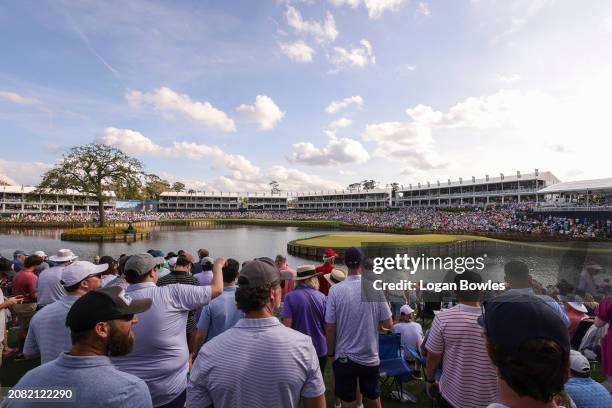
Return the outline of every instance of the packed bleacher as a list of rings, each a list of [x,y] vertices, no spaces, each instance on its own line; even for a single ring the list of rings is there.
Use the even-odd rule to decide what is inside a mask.
[[[472,286],[433,298],[420,291],[363,293],[369,279],[368,262],[360,248],[346,249],[343,265],[336,265],[337,252],[330,248],[323,252],[322,264],[290,267],[283,255],[245,260],[227,259],[200,248],[194,256],[183,249],[165,254],[155,248],[141,254],[102,255],[87,262],[67,248],[49,256],[43,251],[16,250],[9,259],[0,257],[0,339],[2,359],[15,363],[40,360],[41,365],[21,373],[2,403],[2,407],[39,406],[41,399],[51,406],[124,407],[267,407],[383,406],[392,399],[446,407],[517,408],[527,406],[594,408],[612,407],[612,297],[609,286],[596,277],[610,266],[587,261],[576,282],[561,281],[545,288],[534,279],[526,263],[510,259],[503,268],[507,290],[502,293],[485,293]],[[473,270],[450,278],[460,288],[461,282],[477,286],[484,278]],[[31,390],[60,390],[53,402]],[[10,347],[6,333],[7,328],[16,336]]]
[[[192,219],[197,218],[236,219],[285,220],[291,221],[300,220],[319,220],[344,222],[356,227],[413,231],[422,231],[461,233],[477,232],[490,233],[514,233],[545,237],[582,238],[592,238],[603,239],[612,238],[612,220],[593,220],[553,216],[542,218],[533,213],[525,206],[516,206],[496,207],[485,210],[478,208],[466,208],[461,211],[450,211],[443,209],[421,207],[407,208],[391,211],[368,212],[364,211],[332,211],[310,212],[284,211],[238,211],[177,213],[141,212],[107,212],[107,222],[123,222],[156,221],[164,219]],[[55,213],[49,214],[14,215],[3,220],[10,222],[39,223],[63,223],[96,222],[97,213]]]

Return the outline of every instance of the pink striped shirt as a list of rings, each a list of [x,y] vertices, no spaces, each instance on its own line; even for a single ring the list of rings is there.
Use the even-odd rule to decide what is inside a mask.
[[[461,304],[449,309],[441,311],[434,319],[426,345],[427,350],[434,353],[443,355],[443,361],[442,376],[439,382],[440,393],[449,403],[458,408],[484,408],[498,399],[498,390],[496,370],[492,364],[488,356],[482,327],[478,326],[477,319],[481,313],[480,308]]]

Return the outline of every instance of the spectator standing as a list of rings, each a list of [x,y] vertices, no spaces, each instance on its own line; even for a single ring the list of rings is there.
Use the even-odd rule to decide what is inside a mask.
[[[577,408],[607,408],[612,407],[612,396],[602,385],[591,378],[591,371],[590,364],[587,358],[579,352],[575,350],[570,350],[570,378],[565,385],[565,390],[574,402]]]
[[[202,272],[202,267],[201,260],[206,257],[209,257],[209,251],[206,249],[202,248],[197,251],[198,259],[198,261],[193,264],[192,273],[195,275],[201,272]]]
[[[612,295],[608,295],[597,307],[595,313],[596,316],[594,324],[597,327],[603,327],[608,323],[608,329],[606,334],[601,341],[601,368],[606,377],[606,379],[603,384],[608,391],[612,393]]]
[[[500,389],[498,403],[492,403],[489,408],[557,407],[554,397],[561,393],[568,378],[570,345],[567,328],[561,318],[542,300],[530,295],[507,293],[484,303],[484,315],[478,322],[483,325],[486,334],[487,350],[491,360],[497,369]]]
[[[102,287],[102,280],[101,276],[108,268],[108,264],[104,263],[97,265],[87,261],[78,261],[63,269],[61,282],[68,294],[62,298],[45,307],[35,314],[31,320],[23,351],[25,357],[30,358],[40,356],[42,365],[55,359],[63,352],[69,351],[71,347],[70,332],[66,325],[66,317],[73,304],[82,296],[88,292]]]
[[[50,266],[48,262],[47,263],[48,257],[48,255],[43,251],[34,251],[33,255],[36,255],[42,258],[43,260],[42,264],[35,270],[36,275],[38,276],[42,270],[44,270],[50,268]]]
[[[216,408],[235,407],[267,408],[272,407],[295,408],[325,408],[324,385],[318,362],[317,353],[309,337],[284,326],[273,316],[274,310],[281,306],[281,281],[292,278],[291,274],[278,271],[273,261],[266,259],[257,259],[247,263],[241,271],[236,292],[236,304],[246,315],[234,327],[217,336],[202,347],[195,361],[189,381],[187,407],[212,406]]]
[[[383,297],[378,301],[362,301],[362,286],[361,275],[363,268],[364,256],[359,248],[348,248],[344,253],[345,264],[348,268],[347,279],[331,287],[327,301],[325,317],[326,323],[326,334],[328,345],[328,355],[333,361],[335,394],[342,402],[342,407],[355,407],[357,398],[357,382],[362,395],[369,400],[370,407],[380,407],[380,389],[378,381],[380,361],[378,351],[379,328],[386,330],[392,330],[391,312]]]
[[[287,272],[291,273],[295,277],[297,272],[288,266],[287,260],[285,256],[278,254],[275,259],[275,264],[279,272]],[[295,280],[288,280],[282,282],[281,287],[282,285],[282,301],[284,302],[286,295],[294,288],[295,284]]]
[[[322,293],[318,291],[319,285],[318,278],[320,274],[316,272],[315,265],[304,265],[297,268],[296,276],[292,279],[296,281],[295,289],[287,294],[283,306],[282,321],[284,325],[298,331],[311,337],[314,346],[318,356],[320,369],[322,374],[324,373],[327,360],[327,344],[325,334],[325,310],[326,298]]]
[[[6,327],[6,313],[7,309],[22,302],[24,296],[14,296],[5,298],[2,285],[0,285],[0,368],[2,365],[2,359],[4,352],[4,347]],[[8,259],[0,258],[0,282],[3,282],[6,275],[14,273],[11,262]]]
[[[125,265],[126,280],[131,284],[125,292],[133,299],[151,298],[153,302],[151,308],[140,316],[140,322],[135,331],[135,335],[140,339],[133,352],[128,355],[111,359],[113,363],[120,370],[137,376],[145,381],[150,391],[154,407],[174,408],[183,407],[185,400],[185,394],[189,364],[189,354],[186,336],[186,326],[189,311],[206,304],[214,297],[220,294],[222,287],[221,267],[225,261],[221,259],[217,261],[212,285],[207,287],[188,285],[174,284],[160,287],[156,286],[158,268],[165,261],[161,257],[155,258],[148,254],[131,255]]]
[[[570,322],[564,309],[559,303],[549,296],[545,295],[539,295],[535,293],[532,287],[532,278],[529,273],[529,268],[523,261],[513,260],[505,264],[504,269],[506,283],[509,288],[505,293],[512,294],[521,294],[536,297],[542,300],[552,308],[564,322],[567,328],[569,326]]]
[[[318,276],[319,282],[319,289],[325,296],[329,296],[328,295],[330,287],[328,280],[324,278],[334,269],[334,264],[337,254],[332,248],[326,248],[323,253],[323,261],[324,263],[316,268],[316,272],[321,274]]]
[[[104,287],[121,286],[125,291],[129,285],[125,279],[124,270],[125,264],[130,257],[126,255],[121,255],[117,263],[117,276],[112,280],[105,284]]]
[[[102,277],[102,286],[104,287],[113,280],[117,278],[118,271],[117,270],[118,266],[117,262],[112,256],[105,255],[100,258],[99,264],[107,264],[108,268]]]
[[[213,262],[212,258],[208,257],[203,257],[200,261],[202,271],[194,276],[197,278],[201,286],[207,286],[211,284],[213,276],[213,271],[212,273],[213,266]]]
[[[60,249],[56,255],[48,257],[50,261],[54,262],[57,265],[41,272],[38,281],[38,305],[43,307],[67,295],[61,283],[62,270],[78,258],[70,249]]]
[[[176,258],[176,262],[172,271],[167,275],[158,279],[157,286],[164,286],[172,284],[179,284],[199,286],[199,282],[190,272],[192,264],[187,255],[181,255]],[[194,338],[196,327],[195,314],[195,310],[191,310],[188,314],[186,329],[187,344],[188,344],[190,355],[194,353],[195,347],[194,342]]]
[[[23,296],[22,302],[13,306],[12,309],[19,322],[19,353],[18,358],[23,358],[23,349],[31,318],[36,313],[37,307],[37,282],[38,278],[34,272],[42,263],[42,258],[35,255],[31,255],[26,258],[20,271],[12,278],[12,294],[18,296]]]
[[[130,353],[134,345],[135,340],[132,328],[138,321],[136,314],[146,311],[151,305],[151,299],[131,300],[125,297],[120,287],[111,287],[90,292],[76,301],[67,316],[66,325],[70,328],[72,347],[70,351],[62,354],[56,359],[31,370],[23,376],[13,389],[17,390],[38,389],[64,389],[68,387],[73,390],[73,401],[56,401],[43,403],[47,407],[56,407],[121,408],[125,407],[148,408],[152,406],[151,399],[145,383],[137,377],[118,370],[112,364],[108,356],[118,356]],[[26,399],[6,399],[2,406],[6,408],[40,407],[41,403]]]
[[[14,251],[13,256],[13,269],[15,272],[19,272],[24,266],[25,259],[29,256],[28,255],[24,250],[18,249]]]
[[[204,306],[203,310],[198,322],[195,342],[197,351],[205,341],[209,341],[218,335],[224,332],[235,325],[238,321],[244,317],[244,313],[237,308],[235,299],[236,285],[239,274],[239,263],[235,259],[229,258],[226,262],[222,269],[224,289],[221,295],[211,301],[208,305]]]
[[[426,345],[427,352],[426,369],[427,392],[432,398],[434,385],[438,383],[438,407],[482,408],[498,399],[498,389],[496,372],[487,354],[482,328],[477,321],[481,314],[480,301],[481,291],[458,290],[456,293],[459,304],[449,309],[442,310],[434,317]],[[459,288],[462,281],[477,284],[482,282],[481,276],[472,270],[455,276],[454,282]],[[439,382],[436,381],[435,374],[442,362],[443,370]]]

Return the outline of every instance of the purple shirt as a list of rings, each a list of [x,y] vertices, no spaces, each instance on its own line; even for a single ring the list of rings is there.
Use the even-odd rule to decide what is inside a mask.
[[[283,306],[283,318],[287,318],[292,319],[292,328],[311,337],[314,346],[318,357],[322,357],[327,355],[327,346],[325,332],[325,311],[326,297],[320,292],[309,287],[297,286],[293,291],[289,292],[285,298]]]
[[[612,374],[612,296],[609,296],[601,302],[596,308],[595,313],[598,318],[606,322],[611,323],[608,329],[607,335],[602,339],[601,350],[601,364],[602,370],[606,375],[611,376]]]
[[[193,276],[197,278],[200,283],[200,286],[210,286],[212,282],[213,276],[213,272],[211,271],[202,271],[204,272],[197,273],[193,275]]]

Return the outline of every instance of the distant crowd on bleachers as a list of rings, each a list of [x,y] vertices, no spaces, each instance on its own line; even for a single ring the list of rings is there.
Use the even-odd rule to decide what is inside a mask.
[[[418,207],[402,208],[398,210],[380,211],[334,210],[316,212],[284,211],[217,211],[195,212],[107,212],[106,217],[108,222],[123,222],[156,221],[163,219],[184,219],[203,218],[226,219],[294,220],[315,220],[344,222],[356,227],[404,230],[408,232],[422,230],[437,232],[486,233],[516,233],[546,236],[561,236],[570,238],[596,238],[601,239],[612,238],[612,220],[602,220],[590,221],[586,219],[552,216],[540,219],[523,204],[489,208],[485,210],[479,208],[447,209],[428,207]],[[53,213],[43,214],[14,215],[3,220],[14,222],[28,222],[32,223],[45,222],[94,222],[97,218],[97,213]]]

